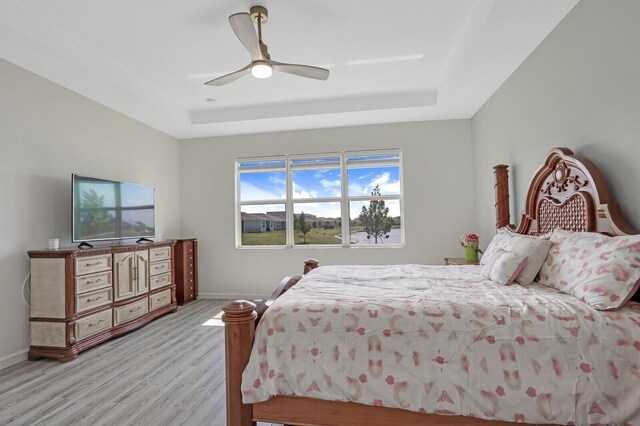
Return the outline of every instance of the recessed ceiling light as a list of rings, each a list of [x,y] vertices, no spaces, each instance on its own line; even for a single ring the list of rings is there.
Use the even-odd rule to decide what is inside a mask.
[[[216,103],[217,101],[216,99],[212,98],[208,98],[205,100],[209,103]]]

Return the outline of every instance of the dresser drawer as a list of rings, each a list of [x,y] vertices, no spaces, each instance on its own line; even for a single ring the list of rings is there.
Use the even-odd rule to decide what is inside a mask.
[[[146,314],[149,311],[148,306],[148,298],[143,298],[143,299],[114,309],[114,325],[116,326],[128,322]]]
[[[76,275],[83,275],[112,269],[112,254],[106,254],[104,255],[85,257],[80,257],[75,259],[75,271]]]
[[[149,250],[150,254],[150,261],[153,262],[159,260],[166,260],[171,258],[171,247],[163,247],[159,248],[154,248]]]
[[[150,311],[152,311],[167,305],[171,303],[171,289],[168,289],[161,292],[154,294],[149,297],[149,303]]]
[[[150,263],[149,269],[149,273],[151,276],[160,274],[168,272],[171,270],[171,261],[169,260],[165,260],[167,261],[162,261]]]
[[[75,325],[75,332],[76,340],[79,341],[103,331],[112,327],[112,309],[109,309],[78,320]]]
[[[88,275],[81,276],[76,278],[76,286],[75,288],[76,294],[82,294],[91,291],[112,286],[112,271],[106,271]]]
[[[76,312],[78,313],[94,308],[106,305],[113,301],[112,292],[112,288],[105,288],[103,289],[97,290],[80,295],[76,296]]]
[[[171,275],[170,273],[167,273],[163,274],[157,275],[150,277],[150,289],[154,289],[162,287],[171,284]]]

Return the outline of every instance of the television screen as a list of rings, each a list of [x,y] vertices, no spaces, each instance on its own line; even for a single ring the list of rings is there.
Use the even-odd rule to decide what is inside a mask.
[[[73,193],[72,197],[73,223],[73,242],[98,240],[155,237],[154,192],[154,188],[150,186],[108,180],[73,174],[72,179]]]

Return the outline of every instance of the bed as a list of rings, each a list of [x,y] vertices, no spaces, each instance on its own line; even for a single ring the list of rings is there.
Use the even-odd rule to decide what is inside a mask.
[[[640,424],[640,304],[631,300],[616,310],[600,310],[552,286],[541,284],[501,286],[481,276],[479,266],[390,265],[386,266],[319,266],[316,260],[305,261],[304,277],[284,278],[269,299],[257,305],[247,301],[235,301],[224,308],[227,387],[227,425],[249,425],[259,421],[306,425],[460,424],[556,423],[561,424]],[[605,180],[596,167],[564,147],[551,150],[531,181],[522,218],[513,233],[531,236],[549,233],[558,227],[576,233],[596,232],[614,236],[636,235],[624,219],[618,205],[612,202]],[[496,228],[509,225],[508,166],[495,166]]]

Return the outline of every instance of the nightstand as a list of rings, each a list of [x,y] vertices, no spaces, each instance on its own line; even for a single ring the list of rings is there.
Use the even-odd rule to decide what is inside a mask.
[[[445,257],[447,258],[444,258],[445,265],[478,265],[479,263],[478,261],[474,262],[466,262],[464,258]]]

